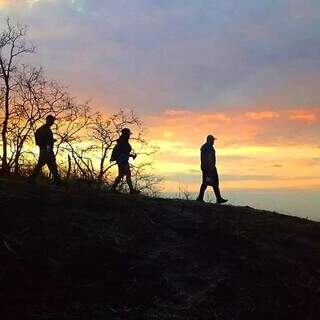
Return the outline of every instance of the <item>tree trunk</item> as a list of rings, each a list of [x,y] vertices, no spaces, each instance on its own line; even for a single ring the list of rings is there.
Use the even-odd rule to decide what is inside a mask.
[[[6,90],[5,93],[5,113],[4,118],[1,135],[2,137],[2,156],[1,173],[7,175],[10,173],[10,169],[8,165],[8,163],[7,156],[8,158],[7,149],[7,133],[8,129],[9,113],[9,86],[8,79],[5,79]]]
[[[21,155],[20,151],[17,150],[17,151],[14,161],[14,174],[15,176],[19,176],[20,174],[20,169],[19,160]]]
[[[68,157],[68,168],[66,177],[66,181],[68,181],[70,177],[71,169],[71,158],[69,154]]]

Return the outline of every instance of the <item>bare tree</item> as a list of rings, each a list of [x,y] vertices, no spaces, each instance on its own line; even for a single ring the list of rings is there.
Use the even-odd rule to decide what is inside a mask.
[[[8,122],[7,135],[7,144],[9,151],[7,157],[7,166],[10,170],[14,167],[14,173],[19,175],[20,159],[24,153],[30,154],[30,144],[33,144],[33,135],[36,129],[42,122],[48,114],[52,114],[59,118],[59,121],[56,128],[60,138],[58,145],[57,151],[64,140],[76,134],[79,129],[79,125],[76,125],[75,119],[79,121],[80,116],[84,114],[84,110],[88,109],[87,105],[83,106],[79,106],[75,104],[66,89],[55,81],[50,81],[46,79],[42,68],[22,66],[14,75],[15,85],[12,91],[11,112],[10,121]]]
[[[57,154],[60,153],[59,159],[64,159],[60,163],[64,168],[67,164],[67,173],[66,175],[68,179],[72,171],[71,163],[71,155],[73,154],[71,146],[75,146],[80,145],[83,141],[87,140],[87,130],[89,125],[92,120],[92,116],[90,110],[89,103],[79,104],[70,98],[68,102],[67,107],[59,116],[54,128],[55,134],[57,138],[56,149],[55,153]],[[63,157],[64,154],[67,154],[67,157]]]
[[[89,137],[81,142],[80,144],[75,144],[70,141],[68,141],[69,150],[76,165],[83,178],[93,180],[95,180],[100,186],[106,174],[114,164],[107,163],[108,156],[109,156],[112,149],[120,135],[121,129],[130,124],[137,126],[140,124],[138,118],[132,113],[128,114],[123,111],[118,112],[110,117],[106,117],[103,113],[95,113],[88,124],[86,133]]]
[[[139,162],[141,163],[131,165],[132,175],[133,184],[135,189],[140,190],[146,194],[153,196],[158,196],[160,191],[159,185],[163,179],[158,175],[153,174],[152,171],[153,167],[152,166],[152,161],[148,161],[144,162]],[[157,152],[157,148],[153,145],[153,152]]]
[[[7,141],[10,148],[10,153],[8,154],[7,165],[10,171],[13,166],[15,174],[19,174],[20,160],[23,152],[29,153],[30,151],[24,149],[26,143],[31,142],[34,130],[38,121],[47,114],[49,113],[50,109],[45,101],[47,98],[45,91],[47,84],[43,74],[42,68],[34,68],[22,66],[22,69],[16,71],[14,79],[15,83],[14,89],[11,94],[12,98],[11,109],[12,110],[7,132]]]
[[[0,33],[0,75],[3,80],[3,117],[1,133],[2,141],[2,161],[1,168],[2,172],[9,172],[8,161],[8,144],[7,137],[9,121],[11,115],[10,104],[10,95],[13,87],[12,78],[12,74],[17,70],[17,59],[21,56],[34,52],[35,49],[33,45],[30,45],[25,42],[25,38],[27,33],[27,27],[19,24],[12,25],[9,18],[7,18],[6,25],[6,29]]]
[[[89,122],[86,132],[90,139],[84,140],[79,144],[69,143],[69,151],[72,155],[73,160],[79,173],[85,179],[95,180],[99,186],[104,182],[109,184],[114,177],[111,170],[115,164],[108,161],[112,150],[116,143],[120,135],[123,128],[130,126],[135,133],[132,139],[136,153],[141,156],[144,156],[144,160],[139,165],[132,166],[133,170],[133,177],[137,183],[145,180],[143,190],[151,189],[155,187],[157,179],[151,179],[152,174],[146,172],[147,167],[151,167],[151,162],[145,159],[156,151],[156,147],[150,145],[143,139],[144,129],[143,125],[139,118],[131,111],[127,112],[122,110],[108,117],[101,113],[96,113]]]
[[[79,104],[70,95],[67,89],[55,81],[48,80],[41,67],[32,67],[21,64],[19,58],[35,51],[34,45],[26,43],[27,27],[19,24],[12,24],[7,18],[5,28],[0,34],[0,117],[1,135],[0,144],[2,152],[0,156],[1,165],[0,172],[20,174],[21,167],[30,167],[31,155],[35,158],[37,156],[33,153],[34,139],[34,133],[41,124],[48,114],[53,114],[58,120],[55,124],[54,130],[57,140],[55,152],[59,154],[58,158],[62,167],[67,167],[67,177],[72,171],[74,175],[96,182],[99,187],[102,183],[109,183],[113,177],[113,164],[108,161],[112,150],[124,127],[130,126],[136,135],[132,138],[135,151],[142,159],[132,166],[133,180],[140,189],[147,190],[155,190],[155,185],[159,180],[147,170],[152,166],[148,157],[156,151],[155,147],[148,144],[144,139],[144,128],[140,120],[133,112],[121,110],[111,116],[101,113],[90,114],[89,103]]]

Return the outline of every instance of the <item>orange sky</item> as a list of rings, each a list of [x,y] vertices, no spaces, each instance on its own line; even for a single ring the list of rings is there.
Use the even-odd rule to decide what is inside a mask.
[[[81,101],[92,99],[91,107],[106,112],[115,111],[121,108],[133,109],[149,129],[149,138],[160,146],[160,151],[155,158],[155,171],[165,177],[166,190],[176,190],[179,183],[196,190],[200,181],[199,162],[199,149],[209,132],[217,136],[216,148],[222,187],[231,189],[248,188],[260,189],[295,188],[319,189],[320,165],[319,67],[320,33],[319,22],[320,2],[295,0],[275,3],[268,0],[242,2],[221,0],[187,1],[149,1],[129,0],[125,6],[118,0],[0,0],[0,12],[3,17],[9,16],[29,26],[28,38],[37,46],[36,54],[28,56],[23,62],[34,65],[42,65],[50,78],[57,79],[70,88],[71,93]]]
[[[179,109],[170,109],[163,113],[146,119],[149,129],[149,138],[161,148],[156,157],[155,166],[157,172],[165,177],[164,187],[167,192],[177,190],[178,185],[187,186],[190,191],[198,190],[200,177],[199,164],[199,149],[207,134],[213,133],[217,138],[216,145],[219,170],[223,187],[229,189],[275,189],[279,188],[292,189],[298,188],[313,189],[320,187],[320,144],[318,140],[319,134],[320,108],[302,108],[279,111],[275,111],[270,108],[260,108],[254,111],[250,110],[223,112],[198,112]]]

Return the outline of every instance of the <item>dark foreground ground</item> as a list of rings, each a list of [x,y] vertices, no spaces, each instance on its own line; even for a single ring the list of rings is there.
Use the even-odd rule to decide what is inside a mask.
[[[320,224],[306,220],[253,209],[248,207],[220,206],[209,204],[202,205],[191,201],[148,199],[141,196],[116,195],[85,190],[56,190],[46,187],[31,187],[25,184],[0,180],[0,319],[53,319],[104,319],[191,319],[241,319],[245,320],[278,319],[319,319],[320,311]]]

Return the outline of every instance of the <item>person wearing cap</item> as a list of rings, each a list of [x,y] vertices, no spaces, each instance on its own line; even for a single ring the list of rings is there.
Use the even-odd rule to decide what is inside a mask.
[[[112,191],[115,191],[119,183],[124,176],[126,176],[126,180],[130,190],[130,194],[136,194],[141,192],[135,189],[134,188],[132,183],[130,166],[129,163],[129,159],[131,156],[134,160],[136,158],[136,154],[131,153],[132,148],[129,142],[130,137],[132,133],[129,128],[124,128],[121,130],[121,134],[113,151],[111,157],[111,161],[116,161],[118,168],[118,175],[116,178],[112,187]]]
[[[32,174],[28,180],[29,183],[34,183],[36,178],[44,165],[47,165],[53,177],[55,184],[61,184],[61,182],[57,167],[56,161],[53,149],[56,139],[53,138],[53,134],[51,130],[51,127],[54,123],[56,119],[53,115],[48,115],[46,118],[46,123],[36,130],[35,135],[36,144],[39,146],[40,151],[39,155],[38,162],[33,171]]]
[[[203,197],[204,199],[204,194],[208,186],[212,186],[216,197],[216,202],[219,204],[227,202],[228,200],[222,198],[219,187],[219,180],[218,173],[216,167],[216,159],[215,150],[213,146],[216,139],[213,135],[207,135],[207,141],[201,148],[201,160],[202,182],[199,194],[196,200],[204,203]]]

